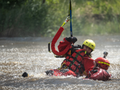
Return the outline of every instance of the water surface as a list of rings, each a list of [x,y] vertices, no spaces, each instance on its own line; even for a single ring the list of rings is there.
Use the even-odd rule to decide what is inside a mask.
[[[91,36],[87,37],[83,36],[77,36],[78,40],[76,44],[82,44],[84,40],[88,38],[93,39],[96,43],[96,48],[92,55],[93,55],[92,59],[96,59],[98,57],[102,57],[104,51],[107,51],[108,53],[107,59],[110,61],[111,65],[108,71],[112,74],[112,76],[111,80],[107,81],[84,80],[83,77],[76,78],[71,76],[65,77],[66,76],[56,77],[55,76],[51,77],[46,76],[45,71],[50,69],[54,69],[60,67],[60,65],[64,58],[55,58],[53,53],[48,52],[48,45],[47,47],[48,42],[51,42],[52,38],[31,37],[17,38],[0,38],[0,90],[68,90],[66,89],[73,90],[119,90],[120,88],[120,40],[120,36]],[[27,72],[30,76],[26,78],[21,77],[24,72]],[[61,38],[60,37],[59,41],[63,39]],[[56,47],[56,49],[58,44],[57,42]]]

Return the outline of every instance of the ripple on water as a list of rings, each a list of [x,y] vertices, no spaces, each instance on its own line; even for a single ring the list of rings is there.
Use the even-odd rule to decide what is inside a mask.
[[[111,62],[111,65],[108,71],[112,74],[112,80],[104,82],[102,81],[87,80],[83,80],[84,77],[77,78],[73,77],[64,77],[66,76],[58,77],[50,77],[46,76],[44,72],[47,70],[52,69],[58,68],[63,60],[65,58],[55,58],[53,54],[54,53],[49,53],[47,49],[47,41],[45,42],[31,42],[23,41],[25,42],[19,41],[12,41],[12,40],[8,42],[5,41],[1,42],[0,47],[0,86],[1,84],[0,89],[3,90],[67,90],[67,89],[71,90],[75,89],[76,90],[119,90],[120,88],[120,58],[119,51],[120,51],[119,47],[119,42],[118,42],[120,38],[112,37],[112,39],[107,39],[109,38],[108,36],[106,41],[106,37],[101,37],[103,43],[102,45],[99,41],[99,38],[95,37],[97,38],[92,37],[95,41],[96,39],[97,45],[98,45],[96,49],[93,53],[93,57],[94,59],[100,56],[102,57],[104,51],[108,51],[109,55],[108,53],[107,59]],[[29,77],[25,78],[22,77],[23,72],[27,72],[29,75]],[[80,37],[81,38],[78,37],[80,39],[82,40],[84,38]],[[79,41],[79,43],[82,43],[82,41]],[[110,45],[110,42],[114,42],[116,43],[111,43]],[[86,38],[85,36],[84,39]]]

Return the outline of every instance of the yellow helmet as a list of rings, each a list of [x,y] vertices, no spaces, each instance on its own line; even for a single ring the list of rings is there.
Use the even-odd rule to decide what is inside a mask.
[[[94,41],[90,39],[88,39],[84,41],[83,44],[84,45],[85,45],[92,49],[93,51],[95,49],[95,45],[96,46]]]

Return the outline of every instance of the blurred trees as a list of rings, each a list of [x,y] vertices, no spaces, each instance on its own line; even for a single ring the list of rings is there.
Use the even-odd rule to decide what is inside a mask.
[[[0,0],[0,8],[3,8],[9,10],[16,7],[20,6],[25,2],[28,0]]]
[[[5,36],[9,37],[18,36],[51,36],[55,35],[55,34],[67,16],[69,7],[69,0],[0,0],[0,36]],[[119,28],[120,30],[120,12],[119,8],[120,4],[120,0],[71,0],[72,2],[72,14],[73,20],[72,18],[73,24],[73,33],[76,35],[88,35],[105,34],[120,33]],[[69,23],[64,26],[65,30],[63,33],[63,35],[69,35]]]
[[[18,8],[22,8],[20,7],[28,0],[0,0],[0,35],[7,36],[13,36],[10,34],[14,33],[13,30],[14,32],[13,28],[15,27],[14,24],[14,22],[15,24],[17,20],[14,19],[17,19],[17,15],[16,17],[17,13],[18,12],[14,12],[20,9]]]

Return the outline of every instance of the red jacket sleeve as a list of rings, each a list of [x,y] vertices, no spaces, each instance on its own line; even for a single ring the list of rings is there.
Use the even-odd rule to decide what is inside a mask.
[[[84,66],[85,70],[87,73],[93,69],[94,65],[94,60],[93,59],[88,57],[84,57]]]
[[[70,42],[69,42],[64,38],[62,42],[61,40],[58,46],[58,48],[59,52],[63,51],[68,45],[70,48],[71,44]]]

